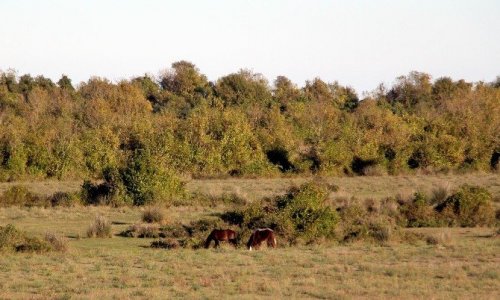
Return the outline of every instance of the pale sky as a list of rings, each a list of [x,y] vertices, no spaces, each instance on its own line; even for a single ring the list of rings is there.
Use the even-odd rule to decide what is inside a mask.
[[[192,0],[176,1],[136,0],[0,0],[0,70],[15,69],[19,74],[44,75],[57,81],[64,72],[76,83],[87,80],[91,76],[99,76],[114,80],[126,79],[146,73],[156,74],[178,60],[191,60],[210,81],[245,68],[261,73],[272,82],[277,75],[285,75],[302,87],[306,80],[319,77],[328,82],[336,81],[353,87],[360,93],[373,90],[381,83],[392,84],[397,76],[416,70],[431,74],[435,78],[444,76],[471,81],[493,81],[500,72],[500,0],[444,0],[384,1],[352,0],[348,1],[280,0]]]

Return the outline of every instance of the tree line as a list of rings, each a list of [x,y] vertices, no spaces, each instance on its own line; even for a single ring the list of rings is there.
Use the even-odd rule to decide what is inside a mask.
[[[232,176],[267,177],[298,174],[303,175],[315,174],[333,176],[403,174],[419,172],[478,171],[498,170],[500,155],[500,77],[493,83],[457,81],[445,77],[434,80],[427,74],[415,72],[397,78],[391,87],[381,86],[361,99],[353,88],[315,78],[300,87],[284,76],[279,76],[271,83],[259,74],[244,69],[211,82],[191,62],[179,61],[158,76],[146,75],[115,83],[103,78],[94,77],[75,87],[66,75],[56,82],[42,76],[18,75],[13,71],[0,72],[0,181],[50,178],[101,179],[116,176],[126,183],[130,179],[136,185],[140,178],[149,178],[148,186],[161,186],[161,179],[188,176],[201,178]],[[139,191],[141,186],[132,186]]]

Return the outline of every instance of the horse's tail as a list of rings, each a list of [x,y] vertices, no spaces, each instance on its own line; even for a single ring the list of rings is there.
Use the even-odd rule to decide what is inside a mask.
[[[277,243],[275,235],[273,231],[271,229],[270,234],[268,238],[268,246],[272,246],[273,248],[276,247]]]
[[[251,250],[251,248],[253,244],[254,234],[256,233],[252,233],[247,243],[247,249]]]
[[[212,240],[213,238],[214,240],[214,232],[213,230],[207,238],[204,245],[205,249],[208,249]]]

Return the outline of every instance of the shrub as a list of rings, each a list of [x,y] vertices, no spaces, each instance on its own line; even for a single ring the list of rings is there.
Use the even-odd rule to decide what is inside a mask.
[[[50,244],[53,248],[55,250],[61,252],[66,252],[68,249],[68,240],[64,236],[53,233],[46,233],[44,240]]]
[[[15,248],[17,252],[38,252],[36,253],[47,252],[53,250],[53,249],[49,243],[45,241],[35,237],[25,237],[22,243],[17,245],[16,246]]]
[[[24,237],[22,233],[15,228],[14,226],[9,224],[8,226],[2,227],[0,225],[0,250],[6,251],[7,250],[15,250],[15,248],[16,244],[21,242]]]
[[[49,197],[49,200],[51,204],[51,206],[55,207],[56,206],[73,207],[81,204],[81,200],[78,194],[76,193],[58,192]]]
[[[161,239],[157,241],[153,241],[151,244],[151,247],[154,248],[160,248],[171,249],[175,249],[180,247],[180,244],[178,240],[177,239],[169,238],[167,239]]]
[[[34,194],[27,189],[25,186],[15,185],[6,190],[0,197],[0,206],[27,206],[29,207],[34,206],[49,206],[50,204],[46,197]]]
[[[167,238],[167,237],[174,238],[184,238],[189,236],[189,233],[187,227],[181,224],[168,224],[170,225],[165,225],[160,228],[160,237]]]
[[[98,215],[95,219],[94,221],[89,227],[87,231],[87,237],[92,238],[96,237],[99,238],[106,238],[111,237],[111,225],[110,223],[104,216]]]
[[[26,233],[15,228],[13,225],[10,224],[6,226],[0,226],[0,251],[15,252],[45,252],[49,251],[53,249],[51,245],[45,241],[35,237],[29,237]]]
[[[392,237],[395,226],[389,221],[383,218],[368,218],[364,219],[359,219],[354,222],[345,224],[341,224],[341,229],[340,233],[339,240],[343,242],[350,242],[363,240],[366,241],[370,241],[378,243],[383,243],[389,241]]]
[[[337,238],[343,242],[349,242],[361,240],[365,240],[382,243],[390,240],[395,227],[396,227],[394,219],[388,216],[380,214],[376,214],[372,211],[369,210],[358,204],[357,203],[346,205],[338,209],[340,217],[339,227],[337,231]]]
[[[432,191],[432,195],[430,201],[431,204],[439,204],[444,202],[450,195],[450,190],[449,186],[441,186],[434,188]]]
[[[160,165],[148,150],[144,149],[136,149],[129,159],[125,168],[119,170],[121,181],[128,195],[132,200],[134,205],[141,205],[159,203],[165,204],[170,202],[177,197],[183,197],[185,193],[184,186],[180,179],[175,175],[173,171]]]
[[[159,206],[147,206],[143,212],[142,217],[143,222],[150,223],[161,223],[165,221],[166,215],[165,217],[165,212],[163,208]]]
[[[184,197],[185,194],[184,185],[172,170],[161,166],[147,150],[141,148],[133,151],[124,168],[109,167],[103,170],[103,176],[104,182],[97,184],[85,181],[82,187],[82,199],[89,204],[103,204],[117,206],[132,204],[135,205],[160,204],[170,204],[177,197]]]
[[[410,203],[406,203],[401,206],[401,213],[406,217],[408,227],[433,227],[437,225],[436,217],[436,213],[433,207],[428,202],[426,195],[416,192],[413,199]]]
[[[143,238],[156,238],[160,237],[160,235],[159,226],[154,224],[135,224],[131,226],[126,230],[120,233],[120,236],[128,237]]]
[[[304,184],[299,187],[291,187],[287,194],[270,199],[267,199],[249,204],[243,209],[239,211],[229,211],[221,215],[222,220],[241,226],[245,231],[252,230],[256,228],[268,227],[276,231],[286,240],[290,243],[294,243],[299,240],[303,240],[309,243],[322,238],[332,238],[334,235],[334,231],[339,219],[337,212],[332,209],[326,203],[329,192],[329,188],[324,182],[316,181]]]
[[[492,202],[492,196],[485,188],[467,185],[462,185],[458,191],[446,199],[443,203],[439,204],[436,208],[449,223],[450,216],[455,217],[457,224],[463,227],[483,226],[485,225],[490,226],[495,223],[495,211]]]
[[[201,220],[194,221],[190,223],[190,225],[184,227],[187,232],[191,237],[195,236],[199,236],[204,239],[206,233],[213,230],[214,229],[219,229],[227,226],[217,219],[199,219]]]
[[[447,232],[441,232],[434,234],[427,235],[425,238],[425,242],[429,245],[439,245],[448,246],[453,245],[454,241],[450,233],[446,231]]]
[[[110,205],[116,207],[132,203],[125,191],[125,188],[120,180],[115,173],[113,169],[105,169],[105,181],[101,183],[92,183],[91,181],[85,180],[82,186],[81,193],[81,198],[85,204],[96,205]]]

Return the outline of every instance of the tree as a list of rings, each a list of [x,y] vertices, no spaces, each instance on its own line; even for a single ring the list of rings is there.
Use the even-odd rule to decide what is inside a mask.
[[[70,78],[66,75],[64,73],[57,83],[60,88],[64,90],[73,91],[74,91],[74,87],[72,86],[72,82]]]
[[[187,61],[179,61],[173,63],[170,69],[166,71],[162,74],[160,83],[162,88],[179,96],[190,97],[197,93],[205,97],[210,93],[210,90],[206,76],[200,73],[198,68],[193,64]]]
[[[246,105],[253,103],[263,103],[273,98],[267,81],[261,74],[256,74],[248,70],[241,70],[237,73],[234,73],[223,77],[218,80],[215,88],[217,94],[223,101],[225,106]]]
[[[397,78],[397,83],[392,88],[387,95],[387,98],[391,104],[395,106],[399,105],[406,110],[414,110],[417,105],[428,102],[431,98],[432,88],[431,77],[429,74],[413,71],[407,76],[401,76]]]
[[[284,76],[279,76],[275,79],[274,84],[273,97],[276,102],[279,103],[281,111],[286,111],[288,106],[291,101],[296,101],[300,98],[301,94],[300,90],[291,80]]]

